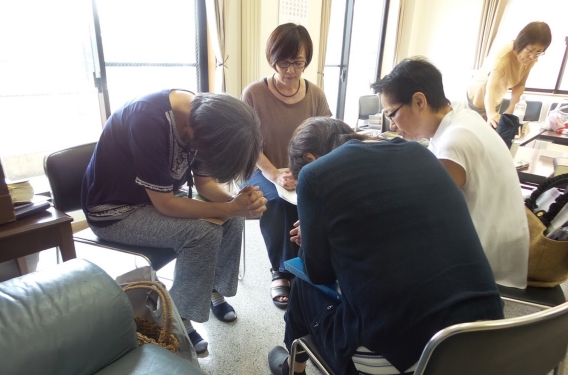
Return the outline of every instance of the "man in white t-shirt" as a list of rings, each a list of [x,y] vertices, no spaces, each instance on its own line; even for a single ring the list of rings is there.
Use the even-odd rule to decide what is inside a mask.
[[[372,86],[381,96],[381,102],[393,129],[406,139],[414,140],[430,138],[430,149],[438,158],[463,192],[475,227],[498,284],[512,287],[525,288],[527,284],[527,275],[529,244],[529,232],[520,185],[511,155],[504,142],[494,130],[488,126],[480,115],[460,104],[451,104],[445,96],[440,70],[423,58],[411,58],[403,61],[394,68],[392,72]]]

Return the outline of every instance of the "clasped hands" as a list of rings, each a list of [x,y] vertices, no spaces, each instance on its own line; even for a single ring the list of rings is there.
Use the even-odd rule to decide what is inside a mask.
[[[297,180],[293,177],[290,171],[286,170],[285,171],[281,171],[277,174],[273,180],[275,183],[281,186],[287,190],[293,190],[295,189],[297,184]]]
[[[248,185],[241,189],[234,199],[230,202],[236,205],[237,207],[238,216],[250,218],[256,218],[261,217],[266,208],[267,199],[263,197],[263,193],[258,186],[254,186]]]
[[[298,219],[293,225],[294,227],[295,228],[290,231],[291,238],[290,239],[291,242],[295,242],[298,246],[301,246],[301,235],[300,226],[300,222]]]

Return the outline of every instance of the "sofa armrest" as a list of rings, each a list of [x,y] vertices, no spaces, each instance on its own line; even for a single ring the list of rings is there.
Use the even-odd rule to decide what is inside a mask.
[[[146,344],[134,350],[99,372],[95,375],[193,375],[205,375],[204,372],[185,359],[172,353],[163,347],[153,344]]]
[[[0,283],[0,353],[2,353],[2,372],[9,374],[51,374],[66,375],[93,374],[129,352],[137,348],[136,329],[131,305],[120,287],[112,278],[96,265],[80,259],[74,259],[47,270],[29,274]]]

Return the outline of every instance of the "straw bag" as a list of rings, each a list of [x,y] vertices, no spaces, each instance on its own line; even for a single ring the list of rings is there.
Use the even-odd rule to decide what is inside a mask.
[[[171,301],[171,318],[167,318],[172,322],[172,332],[179,343],[178,355],[192,363],[195,367],[200,368],[197,356],[189,338],[182,319],[175,305],[168,292],[163,288],[164,294],[168,298],[161,298],[154,289],[136,288],[131,288],[126,293],[133,309],[134,316],[140,317],[153,322],[160,327],[164,326],[163,323],[163,316],[166,312],[164,306],[161,300]],[[137,282],[143,281],[152,282],[156,280],[153,276],[153,270],[148,266],[136,268],[117,277],[116,281],[123,289]],[[158,281],[159,286],[164,285]]]
[[[150,291],[149,296],[154,292],[158,297],[156,309],[161,303],[162,313],[161,325],[154,320],[138,316],[134,317],[137,327],[137,336],[139,346],[150,343],[161,346],[178,355],[179,343],[173,333],[172,324],[172,303],[168,293],[161,283],[152,281],[137,281],[129,284],[123,288],[123,291],[128,294],[128,292],[141,289]]]
[[[530,242],[528,272],[528,285],[539,287],[553,287],[564,282],[568,279],[568,241],[560,241],[547,238],[544,233],[550,223],[558,213],[565,205],[560,202],[565,202],[568,197],[566,192],[555,199],[555,202],[550,205],[548,211],[541,210],[537,207],[536,200],[545,192],[550,189],[560,186],[565,186],[568,182],[568,174],[564,174],[545,180],[525,201],[526,211],[530,236]]]

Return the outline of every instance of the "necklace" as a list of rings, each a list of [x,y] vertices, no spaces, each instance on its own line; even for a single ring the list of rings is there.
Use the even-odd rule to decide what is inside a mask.
[[[301,81],[299,81],[299,85],[298,88],[294,94],[290,95],[286,95],[280,92],[277,87],[275,81],[274,77],[276,73],[272,75],[272,82],[275,89],[281,96],[286,97],[292,97],[296,95],[299,91],[301,86]]]

